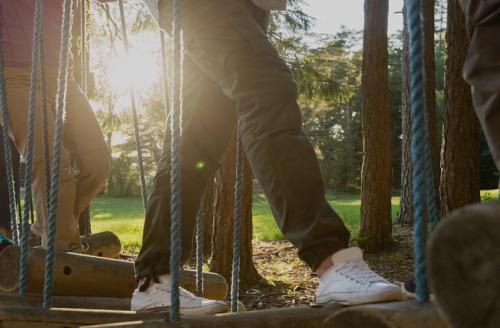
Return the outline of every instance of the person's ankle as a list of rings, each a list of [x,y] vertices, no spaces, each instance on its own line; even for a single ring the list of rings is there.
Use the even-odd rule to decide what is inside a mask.
[[[334,264],[333,262],[332,255],[330,255],[324,259],[318,267],[315,272],[318,278],[322,279],[321,278],[325,272],[329,270]]]

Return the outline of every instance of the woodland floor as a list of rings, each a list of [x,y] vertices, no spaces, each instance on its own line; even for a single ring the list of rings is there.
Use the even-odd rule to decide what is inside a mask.
[[[242,285],[240,289],[240,300],[248,310],[255,310],[313,304],[315,300],[315,292],[318,280],[304,263],[298,259],[296,251],[289,241],[281,240],[275,241],[253,241],[254,253],[253,260],[258,271],[263,278],[262,283],[248,286]],[[390,281],[398,284],[412,275],[413,259],[411,236],[411,230],[395,225],[393,234],[394,242],[390,250],[373,254],[365,254],[365,259],[375,271]]]

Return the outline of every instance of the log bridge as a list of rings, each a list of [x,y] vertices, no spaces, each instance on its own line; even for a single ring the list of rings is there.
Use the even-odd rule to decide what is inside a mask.
[[[183,317],[179,323],[168,322],[168,312],[129,312],[130,298],[136,284],[133,263],[117,259],[120,249],[119,239],[111,233],[102,233],[87,237],[88,248],[94,256],[61,252],[56,253],[54,272],[54,289],[53,308],[47,310],[41,307],[42,300],[40,295],[43,287],[44,260],[46,252],[40,248],[34,248],[30,250],[28,262],[27,296],[20,298],[16,293],[18,289],[19,261],[20,249],[14,245],[0,252],[0,328],[19,328],[23,327],[44,328],[103,327],[155,327],[159,328],[188,327],[213,328],[251,327],[268,328],[351,328],[355,327],[388,328],[404,327],[411,328],[425,327],[446,328],[450,326],[434,304],[422,304],[410,301],[350,307],[343,307],[337,304],[303,306],[204,316],[195,316]],[[214,273],[204,273],[204,297],[222,300],[227,298],[227,284],[223,277]],[[195,272],[186,270],[182,274],[181,285],[192,292],[196,289]]]

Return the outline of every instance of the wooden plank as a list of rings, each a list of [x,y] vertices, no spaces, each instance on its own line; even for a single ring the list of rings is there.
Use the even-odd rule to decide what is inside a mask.
[[[76,308],[87,309],[128,310],[129,310],[131,300],[127,298],[90,297],[74,296],[54,296],[53,301],[54,307]],[[23,306],[42,307],[42,297],[39,295],[28,295],[23,298],[17,294],[9,293],[0,293],[0,306],[4,307],[7,306]]]
[[[323,328],[357,328],[361,327],[378,328],[420,328],[424,327],[441,328],[447,328],[451,327],[440,313],[435,305],[430,303],[404,302],[393,302],[389,303],[384,303],[367,305],[350,307],[337,312],[328,317],[324,322]]]
[[[38,327],[49,328],[75,327],[125,321],[130,320],[140,320],[165,318],[168,314],[166,312],[160,313],[161,312],[138,313],[131,311],[76,309],[58,308],[54,308],[47,310],[37,307],[0,307],[0,322],[2,322],[3,328],[26,327]]]
[[[222,314],[211,316],[195,316],[183,317],[180,324],[175,324],[171,323],[166,320],[153,320],[116,323],[91,326],[95,328],[100,327],[119,327],[136,328],[140,327],[161,328],[195,327],[200,328],[281,328],[322,328],[323,320],[343,307],[334,303],[329,305],[315,307],[303,306],[265,310],[259,310],[234,314]]]
[[[82,238],[82,244],[85,246],[85,254],[94,256],[118,259],[120,254],[121,248],[121,243],[117,235],[112,232],[108,231],[102,232],[83,237]]]
[[[430,279],[436,300],[455,328],[463,328],[470,327],[495,328],[500,327],[500,256],[500,202],[494,200],[493,202],[471,205],[455,211],[448,217],[442,220],[433,234],[429,247]]]
[[[136,285],[134,270],[134,266],[132,262],[71,253],[58,252],[55,257],[54,278],[54,294],[65,296],[88,296],[99,297],[130,298]],[[0,253],[0,292],[15,292],[18,288],[19,262],[19,248],[15,246],[10,246]],[[45,250],[36,248],[30,250],[28,265],[27,292],[33,294],[41,294],[43,286]],[[207,298],[223,300],[226,296],[227,290],[227,285],[223,277],[214,273],[204,273],[205,288],[203,295]],[[191,291],[195,291],[195,271],[183,271],[181,275],[181,285]]]

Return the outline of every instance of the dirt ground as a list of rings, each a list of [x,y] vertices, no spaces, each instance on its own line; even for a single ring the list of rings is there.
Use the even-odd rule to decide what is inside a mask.
[[[253,310],[315,303],[315,291],[318,281],[306,265],[297,258],[295,248],[287,241],[256,241],[254,245],[254,261],[257,269],[264,279],[264,283],[254,286],[242,286],[240,300],[244,303],[248,310]],[[365,258],[373,270],[392,282],[400,283],[412,275],[413,257],[411,238],[411,232],[408,228],[395,227],[394,234],[394,243],[390,250],[374,254],[365,254]]]
[[[296,249],[287,241],[280,241],[254,241],[253,246],[255,266],[263,279],[261,283],[248,286],[240,285],[240,300],[245,306],[247,310],[255,310],[313,304],[315,300],[315,291],[319,280],[302,261],[298,259]],[[375,254],[365,253],[364,257],[372,269],[390,281],[399,284],[412,275],[413,260],[412,239],[411,231],[407,228],[395,226],[393,233],[394,243],[389,250]],[[136,255],[130,254],[122,254],[122,259],[133,260]],[[193,269],[189,261],[187,268]]]

